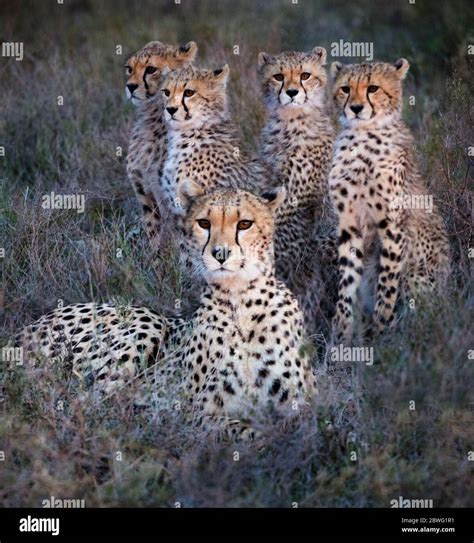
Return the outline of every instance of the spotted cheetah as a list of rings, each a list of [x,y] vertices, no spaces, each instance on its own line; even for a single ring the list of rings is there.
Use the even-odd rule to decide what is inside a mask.
[[[129,306],[118,306],[107,303],[80,303],[53,310],[22,330],[16,338],[16,345],[23,348],[28,360],[34,363],[47,360],[64,364],[87,386],[95,384],[95,388],[108,395],[114,392],[136,376],[162,359],[169,357],[175,352],[184,336],[187,324],[183,318],[167,318],[148,308]]]
[[[162,87],[165,109],[165,117],[168,128],[168,145],[161,190],[157,198],[165,200],[173,218],[182,216],[183,212],[177,195],[181,184],[191,181],[204,190],[209,191],[218,188],[241,188],[255,192],[259,192],[265,188],[266,171],[263,165],[257,159],[248,157],[241,147],[236,128],[230,118],[226,90],[230,67],[226,65],[220,69],[213,71],[189,67],[173,71],[165,77]]]
[[[152,186],[156,184],[162,173],[166,151],[166,128],[163,116],[163,108],[160,84],[163,71],[185,66],[193,61],[197,52],[196,42],[189,42],[180,47],[164,44],[158,41],[152,41],[130,57],[126,63],[126,97],[137,107],[137,117],[133,127],[127,158],[127,173],[140,205],[144,217],[145,229],[151,243],[151,248],[157,249],[160,243],[161,225],[159,205],[153,193]]]
[[[261,198],[243,190],[221,189],[205,194],[194,183],[181,184],[179,195],[186,211],[184,222],[184,238],[196,265],[201,271],[207,284],[198,309],[190,320],[169,319],[147,308],[115,307],[108,304],[78,304],[55,310],[24,329],[17,339],[17,345],[23,345],[29,357],[44,357],[65,362],[87,383],[102,391],[112,392],[116,386],[148,369],[154,375],[151,380],[144,380],[143,388],[147,393],[166,390],[167,380],[179,376],[184,396],[192,410],[204,419],[218,419],[226,423],[248,417],[253,411],[271,407],[284,414],[295,414],[316,391],[306,343],[303,319],[296,300],[284,284],[275,278],[273,248],[274,212],[284,199],[284,190],[276,190]],[[138,404],[147,407],[146,394],[140,393]],[[232,423],[232,432],[240,429]]]
[[[221,189],[207,195],[196,197],[196,184],[181,185],[180,196],[188,210],[184,228],[191,255],[203,267],[208,289],[203,295],[201,306],[196,312],[194,334],[183,350],[191,378],[187,387],[199,409],[209,414],[224,412],[229,416],[237,416],[259,406],[263,407],[269,403],[276,409],[291,410],[298,402],[301,406],[308,395],[314,394],[315,386],[305,342],[303,318],[293,294],[284,284],[275,278],[273,248],[274,213],[284,199],[285,191],[280,189],[259,197],[242,190]]]
[[[324,283],[331,282],[330,278],[334,273],[329,274],[324,282],[321,274],[329,265],[322,263],[323,251],[315,233],[323,231],[333,232],[336,224],[328,198],[328,187],[327,178],[333,151],[334,132],[331,120],[326,110],[326,49],[316,46],[309,52],[285,52],[275,56],[261,51],[258,58],[259,75],[268,116],[262,135],[261,149],[259,155],[274,172],[274,177],[285,185],[288,195],[287,202],[277,210],[275,242],[276,268],[278,275],[297,295],[304,312],[307,326],[313,330],[320,319],[319,307],[322,300],[327,300],[329,294],[324,288]]]
[[[413,137],[401,118],[402,102],[402,83],[409,68],[407,59],[401,59],[393,64],[379,62],[343,66],[338,62],[332,63],[333,98],[340,115],[342,130],[337,139],[334,159],[329,178],[331,197],[338,216],[340,280],[335,325],[337,339],[350,341],[353,334],[354,306],[364,272],[370,269],[370,258],[373,254],[379,269],[373,313],[375,330],[381,331],[394,321],[396,300],[405,294],[413,296],[417,291],[441,287],[445,283],[450,267],[448,238],[443,221],[436,209],[422,209],[413,203],[423,201],[427,190],[418,173],[413,152]]]

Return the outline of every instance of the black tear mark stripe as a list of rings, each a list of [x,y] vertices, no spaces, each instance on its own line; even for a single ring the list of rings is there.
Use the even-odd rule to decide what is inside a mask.
[[[206,242],[204,246],[202,251],[202,255],[204,255],[205,250],[210,240],[211,230],[211,226],[208,230],[208,237]],[[207,217],[209,217],[211,213],[211,211],[209,208],[207,215]]]
[[[343,112],[346,117],[346,115],[345,110],[347,105],[350,98],[351,93],[350,91],[347,95],[347,97],[343,107]],[[350,89],[350,86],[349,87]]]
[[[184,88],[181,102],[185,111],[186,115],[186,120],[188,120],[190,116],[189,115],[189,110],[185,102],[185,97],[184,93],[186,89],[188,82],[187,80],[184,85]]]
[[[303,79],[302,81],[301,76],[300,74],[300,84],[303,89],[303,90],[305,94],[305,103],[307,99],[307,92],[303,83]],[[302,64],[300,64],[300,71],[304,70],[303,69]]]
[[[243,252],[242,248],[239,242],[239,233],[238,226],[236,226],[235,241],[236,244],[239,248],[241,252]]]
[[[284,86],[285,80],[284,75],[282,80],[280,88],[278,93],[278,97],[280,97],[282,91]],[[283,68],[281,64],[280,67],[280,72],[283,72]]]
[[[146,80],[146,68],[148,67],[145,67],[145,69],[143,73],[143,80],[145,88],[148,92],[149,88],[149,87]],[[148,63],[150,57],[148,55],[144,61],[145,64],[149,64]]]
[[[305,94],[305,102],[307,99],[307,92],[304,85],[302,81],[300,81],[301,87],[302,87]]]
[[[236,244],[239,248],[242,254],[244,252],[242,247],[241,246],[239,242],[239,235],[238,224],[236,225],[235,242]]]
[[[368,90],[370,85],[370,77],[368,81],[367,92],[367,99],[372,109],[372,112],[371,117],[372,119],[375,115],[375,110],[374,106],[371,101],[370,98],[370,94]]]
[[[349,92],[345,101],[343,108],[343,112],[346,117],[345,110],[351,95],[351,91],[350,80],[348,81],[349,91]]]
[[[202,257],[203,256],[208,244],[209,244],[211,233],[211,228],[207,229],[208,235],[206,242],[204,246],[201,255],[202,253]]]

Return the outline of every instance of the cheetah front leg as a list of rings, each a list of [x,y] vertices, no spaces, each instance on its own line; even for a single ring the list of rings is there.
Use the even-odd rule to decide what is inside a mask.
[[[159,207],[154,195],[150,192],[145,190],[143,182],[143,174],[141,170],[135,168],[129,170],[128,174],[143,215],[146,234],[148,238],[153,252],[158,252],[161,244],[161,216]]]
[[[400,278],[404,264],[406,253],[406,238],[399,224],[394,221],[390,222],[386,217],[379,222],[378,229],[382,247],[380,261],[380,270],[378,278],[375,309],[374,310],[374,320],[377,331],[381,332],[385,327],[393,322],[395,314],[394,311],[397,298],[399,294]]]
[[[358,289],[360,285],[363,271],[363,238],[359,227],[357,223],[357,218],[353,209],[349,207],[348,212],[340,215],[339,226],[339,245],[338,249],[340,278],[338,288],[338,295],[334,325],[336,344],[351,341],[353,335],[354,317],[354,305],[356,301]]]

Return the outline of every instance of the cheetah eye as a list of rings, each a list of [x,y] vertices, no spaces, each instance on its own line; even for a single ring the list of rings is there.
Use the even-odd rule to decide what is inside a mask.
[[[348,86],[342,86],[341,88],[342,92],[346,93],[344,94],[349,94],[350,92],[350,87]]]
[[[237,227],[238,230],[246,230],[250,228],[252,226],[253,222],[254,221],[246,220],[242,220],[238,222]]]
[[[195,91],[190,89],[186,89],[184,92],[184,96],[187,97],[192,97],[195,93]]]
[[[371,93],[375,93],[379,88],[379,86],[374,85],[370,85],[368,88],[368,92]]]
[[[129,76],[132,72],[132,68],[131,67],[127,65],[128,66],[125,66],[127,74],[129,74]]]
[[[148,74],[152,74],[156,72],[157,70],[157,68],[152,66],[147,66],[145,70],[145,73]]]
[[[203,229],[208,230],[211,228],[211,224],[209,220],[205,219],[198,219],[197,222],[199,226]]]
[[[170,95],[170,91],[167,89],[162,89],[163,94],[167,97],[171,96]]]
[[[276,74],[273,76],[275,80],[280,81],[280,82],[284,80],[284,78],[283,74]]]
[[[303,72],[301,75],[301,80],[305,80],[309,79],[309,78],[311,74],[307,72]]]

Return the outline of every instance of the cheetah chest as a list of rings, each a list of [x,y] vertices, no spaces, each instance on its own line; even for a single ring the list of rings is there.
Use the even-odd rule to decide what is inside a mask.
[[[236,413],[257,404],[265,405],[270,402],[279,407],[298,395],[304,385],[304,370],[298,358],[297,341],[293,334],[291,324],[282,327],[279,336],[277,323],[281,321],[281,315],[264,308],[249,311],[244,302],[234,309],[229,304],[202,320],[195,330],[198,353],[193,381],[194,391],[206,405],[206,410],[223,409],[229,413]]]

